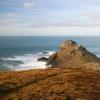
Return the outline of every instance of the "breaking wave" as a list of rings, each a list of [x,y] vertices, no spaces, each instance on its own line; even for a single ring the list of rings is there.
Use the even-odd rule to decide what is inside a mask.
[[[15,55],[11,57],[1,59],[5,62],[4,65],[5,66],[9,69],[12,70],[22,70],[37,69],[43,69],[47,68],[46,63],[47,62],[37,61],[38,58],[44,57],[48,57],[54,53],[54,51],[43,51],[45,52],[41,52],[34,54],[30,54],[16,55]]]

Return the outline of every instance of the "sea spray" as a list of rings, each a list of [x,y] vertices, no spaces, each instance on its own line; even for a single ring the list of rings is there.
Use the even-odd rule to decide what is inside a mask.
[[[46,62],[39,61],[36,59],[43,57],[48,57],[54,53],[54,51],[43,51],[45,52],[41,52],[34,54],[27,54],[19,55],[15,55],[12,57],[4,58],[2,59],[6,62],[16,62],[14,61],[18,62],[22,62],[17,64],[16,65],[11,63],[12,64],[8,63],[10,64],[6,64],[6,67],[11,70],[22,70],[37,69],[43,69],[47,68],[46,63]]]

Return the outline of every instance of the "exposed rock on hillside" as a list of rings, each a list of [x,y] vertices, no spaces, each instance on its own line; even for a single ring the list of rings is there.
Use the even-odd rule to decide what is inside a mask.
[[[77,67],[81,65],[82,68],[82,65],[89,63],[91,66],[93,62],[93,66],[97,65],[97,62],[99,67],[99,58],[97,57],[93,54],[89,52],[83,47],[79,45],[77,45],[77,43],[71,40],[66,40],[65,42],[61,44],[60,49],[59,51],[49,57],[48,62],[47,60],[47,65],[50,65],[54,67],[74,67],[72,66]],[[89,66],[88,67],[89,69]]]

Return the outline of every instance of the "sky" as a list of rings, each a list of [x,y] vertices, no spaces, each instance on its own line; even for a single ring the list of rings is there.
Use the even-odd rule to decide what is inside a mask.
[[[0,36],[30,36],[28,35],[37,36],[59,36],[64,35],[71,36],[69,35],[75,36],[79,35],[84,36],[100,36],[100,0],[0,0]]]

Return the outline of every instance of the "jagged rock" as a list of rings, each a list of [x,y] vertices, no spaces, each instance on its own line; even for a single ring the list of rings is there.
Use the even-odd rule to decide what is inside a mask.
[[[88,51],[82,46],[79,45],[75,42],[71,40],[66,40],[65,42],[61,44],[59,51],[48,58],[47,65],[50,65],[54,67],[70,67],[75,66],[73,67],[82,66],[80,65],[86,64],[92,62],[97,63],[99,62],[99,58],[97,57],[93,54]]]
[[[47,63],[46,65],[49,66],[50,65],[54,66],[57,65],[57,60],[56,62],[57,54],[58,53],[55,53],[53,54],[48,58]]]

